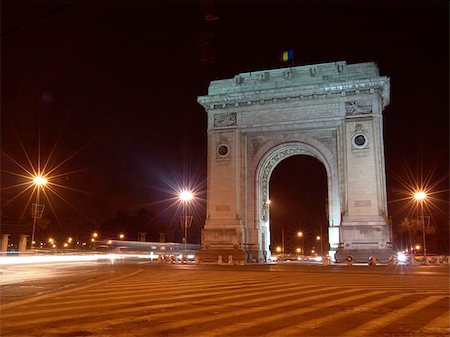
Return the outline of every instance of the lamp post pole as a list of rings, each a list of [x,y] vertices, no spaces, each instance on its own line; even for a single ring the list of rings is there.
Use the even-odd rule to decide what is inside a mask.
[[[427,262],[427,252],[426,243],[425,224],[423,212],[423,204],[427,196],[425,192],[421,191],[419,191],[414,193],[414,199],[419,203],[420,211],[420,217],[422,224],[423,247],[425,262]]]
[[[186,254],[187,244],[187,211],[187,201],[184,201],[184,250]]]
[[[43,208],[41,209],[39,204],[39,200],[40,190],[42,188],[47,184],[48,180],[44,176],[38,175],[33,177],[33,184],[35,185],[36,193],[36,203],[33,210],[33,205],[32,204],[33,225],[32,232],[31,244],[30,246],[32,250],[34,247],[35,229],[38,216],[42,216]]]
[[[303,254],[304,250],[303,236],[303,232],[301,231],[300,230],[297,234],[297,235],[300,239],[301,241],[301,245],[300,250],[301,258],[303,258],[304,252]]]
[[[188,233],[187,229],[189,224],[188,217],[188,207],[189,203],[193,198],[194,196],[192,192],[188,190],[183,190],[185,191],[180,192],[179,197],[180,201],[183,203],[183,207],[184,209],[182,222],[184,229],[184,249],[186,255],[187,245],[187,237]]]

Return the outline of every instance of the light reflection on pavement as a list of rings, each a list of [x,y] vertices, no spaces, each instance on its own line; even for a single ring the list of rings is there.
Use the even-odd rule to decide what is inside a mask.
[[[48,255],[14,256],[0,257],[0,285],[4,285],[43,279],[73,275],[73,268],[77,268],[77,274],[83,274],[92,273],[92,270],[82,270],[86,264],[93,265],[100,263],[106,263],[111,264],[123,259],[142,259],[147,262],[149,255],[138,255],[102,254],[90,254],[88,255]]]

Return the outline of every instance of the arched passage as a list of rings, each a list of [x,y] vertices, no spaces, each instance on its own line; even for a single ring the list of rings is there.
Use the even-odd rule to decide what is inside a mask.
[[[328,224],[327,174],[324,165],[314,157],[303,155],[295,155],[281,161],[275,168],[270,179],[269,187],[270,211],[270,249],[273,253],[276,247],[281,245],[285,253],[296,253],[297,248],[304,254],[310,255],[313,248],[318,255],[328,251],[328,236],[327,232]],[[316,240],[319,235],[321,240]],[[301,236],[297,235],[300,231]]]
[[[256,184],[257,217],[259,237],[260,255],[260,259],[267,260],[271,258],[270,245],[270,178],[277,165],[287,158],[300,155],[309,156],[315,158],[322,163],[325,169],[327,177],[328,214],[340,214],[339,198],[336,198],[338,185],[336,167],[334,157],[323,147],[316,143],[317,147],[307,143],[297,141],[280,144],[269,149],[262,158],[258,166]],[[336,227],[332,225],[336,223],[330,215],[326,226],[327,226],[329,246],[333,248],[337,247],[339,243],[339,234]]]

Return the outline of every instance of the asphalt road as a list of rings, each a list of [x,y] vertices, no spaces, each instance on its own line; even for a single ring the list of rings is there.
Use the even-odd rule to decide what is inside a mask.
[[[0,336],[210,336],[445,336],[450,336],[449,266],[310,266],[289,264],[236,266],[226,265],[162,265],[135,260],[137,261],[96,262],[80,264],[65,264],[22,266],[10,266],[2,269]]]

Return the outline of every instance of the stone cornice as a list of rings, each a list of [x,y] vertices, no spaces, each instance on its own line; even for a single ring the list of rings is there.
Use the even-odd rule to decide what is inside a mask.
[[[318,65],[279,69],[264,72],[248,73],[238,75],[233,79],[214,81],[209,90],[209,95],[198,97],[198,101],[207,111],[211,110],[233,108],[242,106],[259,105],[270,103],[278,103],[299,100],[305,100],[329,98],[365,94],[375,94],[380,95],[383,109],[389,104],[390,90],[389,77],[378,77],[378,71],[374,63],[367,63],[352,65],[347,65],[344,61],[331,64]],[[318,72],[324,75],[313,84],[309,81],[302,79],[295,80],[295,76],[306,69],[320,69],[325,66],[327,71],[323,70]],[[254,81],[244,88],[245,84],[250,81]],[[335,74],[329,69],[335,69]],[[258,80],[261,85],[256,85]],[[289,73],[291,77],[285,74]]]

